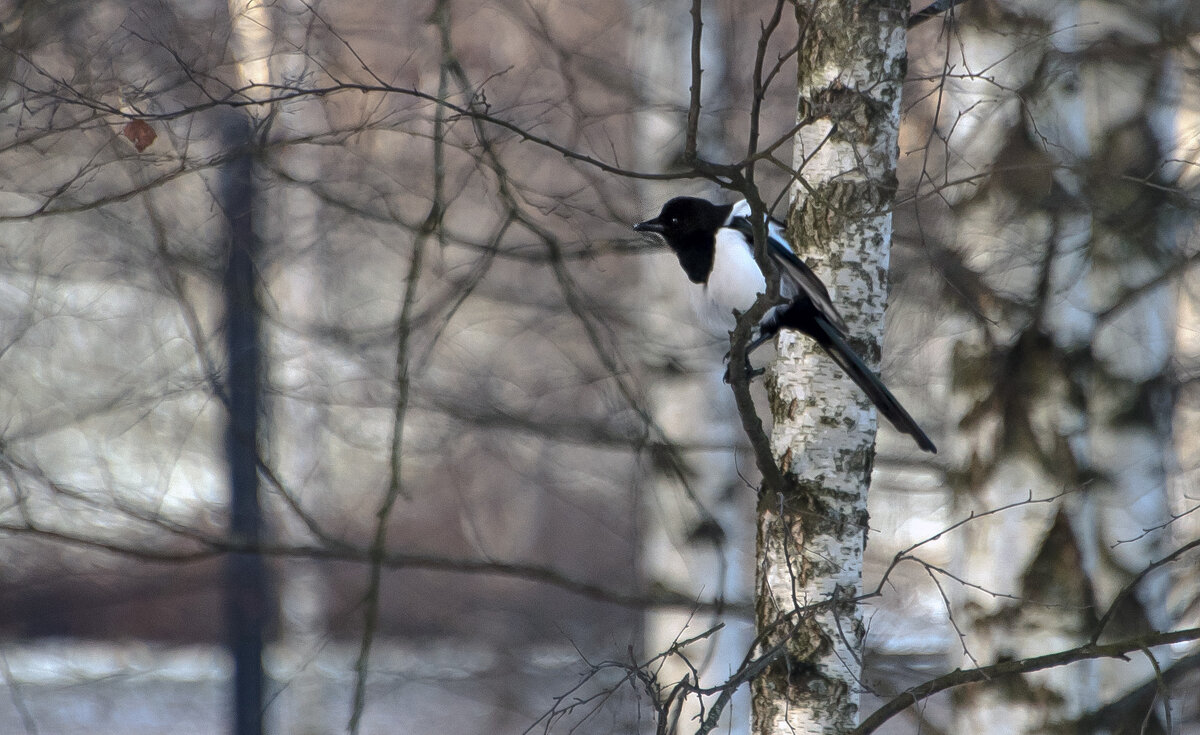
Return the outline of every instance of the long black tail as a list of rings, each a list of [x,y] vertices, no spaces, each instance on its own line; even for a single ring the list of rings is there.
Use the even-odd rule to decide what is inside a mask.
[[[747,355],[773,337],[784,327],[798,330],[815,340],[824,350],[863,391],[881,413],[901,432],[911,435],[922,450],[933,453],[938,451],[933,443],[874,372],[866,365],[845,340],[840,330],[818,311],[808,299],[802,298],[771,310],[759,324],[759,336],[748,346]]]
[[[871,369],[866,365],[845,340],[838,329],[819,314],[815,314],[808,324],[817,328],[802,330],[814,339],[863,391],[881,413],[901,432],[913,437],[920,449],[933,453],[937,452],[936,447],[911,416]]]

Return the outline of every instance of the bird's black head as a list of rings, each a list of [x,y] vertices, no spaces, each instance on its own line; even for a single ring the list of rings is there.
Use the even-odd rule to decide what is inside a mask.
[[[668,200],[657,217],[635,225],[635,231],[660,234],[676,255],[688,278],[695,283],[706,283],[713,266],[717,231],[723,226],[732,210],[732,205],[717,205],[703,199],[692,197],[679,197]]]
[[[699,234],[707,234],[709,238],[723,225],[731,210],[730,206],[717,205],[703,199],[694,197],[676,197],[666,203],[657,217],[634,225],[636,231],[660,234],[676,251]]]

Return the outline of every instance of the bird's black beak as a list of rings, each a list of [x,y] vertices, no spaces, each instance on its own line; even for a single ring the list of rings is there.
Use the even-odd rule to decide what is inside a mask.
[[[635,224],[633,227],[634,231],[654,233],[662,235],[665,230],[664,225],[656,219],[650,220]]]

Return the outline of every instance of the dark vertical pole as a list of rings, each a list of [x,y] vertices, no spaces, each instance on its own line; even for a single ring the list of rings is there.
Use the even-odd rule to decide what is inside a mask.
[[[223,121],[222,140],[231,157],[219,170],[218,196],[228,224],[228,259],[224,278],[226,347],[228,356],[227,391],[229,410],[225,444],[231,487],[229,532],[233,542],[254,549],[260,540],[262,520],[258,494],[257,447],[261,392],[260,382],[261,360],[259,309],[255,286],[253,212],[254,189],[250,126],[244,116],[231,114]],[[263,684],[262,655],[268,610],[267,579],[262,557],[254,551],[230,554],[227,561],[226,576],[228,643],[234,663],[234,706],[233,735],[260,735],[263,728]]]

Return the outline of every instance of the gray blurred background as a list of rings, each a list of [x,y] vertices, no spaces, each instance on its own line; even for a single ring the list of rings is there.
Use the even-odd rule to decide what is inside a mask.
[[[645,662],[661,683],[681,678],[680,656],[655,660],[675,642],[724,626],[681,651],[710,686],[730,675],[749,648],[756,472],[720,369],[727,338],[687,327],[686,284],[670,254],[629,230],[676,193],[741,198],[694,175],[680,162],[691,80],[690,2],[131,2],[5,2],[0,8],[0,733],[204,733],[229,731],[233,664],[225,646],[228,551],[263,550],[266,580],[255,605],[264,625],[267,731],[280,734],[360,733],[654,732],[653,698],[629,667]],[[883,425],[873,480],[865,589],[889,580],[869,603],[864,711],[906,687],[952,670],[1197,624],[1196,555],[1148,567],[1199,538],[1196,274],[1200,125],[1200,14],[1192,4],[973,0],[910,33],[883,376],[941,448],[932,458]],[[1000,684],[956,688],[891,721],[889,732],[1200,732],[1196,644],[1184,642],[1119,661],[1087,661]],[[714,2],[703,4],[701,154],[722,163],[744,159],[754,106],[749,74],[772,3]],[[762,131],[759,187],[785,216],[796,114],[794,10],[788,4],[764,57],[778,68],[755,119]],[[252,434],[226,439],[239,356],[227,328],[229,308],[257,324],[261,383]],[[230,534],[230,457],[237,446],[247,450],[263,513],[258,542]],[[226,270],[242,247],[257,300],[237,302]],[[227,184],[248,170],[238,207],[251,238],[236,239]],[[736,700],[722,732],[746,732],[746,701]],[[889,568],[896,552],[919,542],[919,560]],[[696,730],[685,711],[675,730]]]

